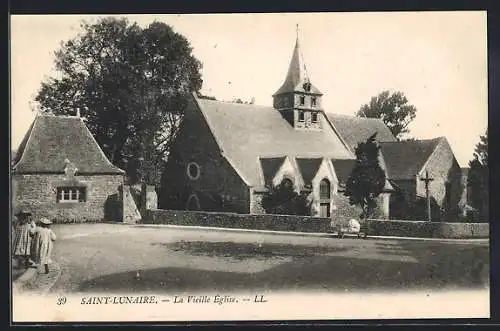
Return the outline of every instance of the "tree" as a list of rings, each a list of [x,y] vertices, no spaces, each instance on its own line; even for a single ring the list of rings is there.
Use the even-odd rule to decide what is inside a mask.
[[[349,197],[349,201],[351,205],[359,205],[362,210],[361,218],[366,219],[370,217],[377,208],[376,199],[383,190],[385,185],[386,178],[384,170],[380,167],[379,160],[379,154],[380,146],[375,142],[376,133],[368,138],[366,142],[360,142],[355,150],[356,158],[356,163],[346,183],[346,187],[344,195]]]
[[[255,103],[255,99],[253,96],[250,101],[245,101],[240,98],[236,98],[231,101],[232,103],[245,104],[253,104]]]
[[[372,97],[369,103],[362,105],[356,114],[358,117],[379,118],[386,124],[396,138],[400,139],[403,136],[409,132],[408,126],[416,116],[416,107],[412,105],[408,104],[408,99],[403,93],[398,91],[391,94],[390,91],[385,90],[377,96]]]
[[[482,221],[489,220],[489,176],[488,153],[488,137],[487,139],[488,131],[484,135],[480,136],[480,140],[476,146],[474,151],[473,158],[469,163],[469,168],[467,183],[469,190],[469,199],[472,207],[477,210],[477,215]]]
[[[298,193],[293,190],[293,185],[289,185],[289,181],[286,180],[276,186],[272,186],[268,187],[268,190],[264,195],[262,199],[262,206],[267,214],[298,215],[309,216],[311,212],[311,203],[308,198],[309,194],[306,192]]]
[[[200,92],[198,91],[197,93],[197,97],[201,99],[204,99],[217,101],[216,97],[212,96],[204,95]]]
[[[55,65],[58,75],[43,82],[35,99],[39,104],[41,111],[64,115],[75,115],[77,108],[86,119],[89,129],[108,158],[116,165],[126,169],[130,178],[154,184],[158,183],[160,170],[178,131],[187,103],[189,93],[200,89],[202,84],[200,72],[201,64],[192,54],[192,49],[186,38],[173,31],[171,27],[163,23],[155,21],[145,28],[129,23],[127,19],[103,18],[92,24],[84,21],[81,24],[83,32],[71,40],[61,43],[61,47],[56,53]]]

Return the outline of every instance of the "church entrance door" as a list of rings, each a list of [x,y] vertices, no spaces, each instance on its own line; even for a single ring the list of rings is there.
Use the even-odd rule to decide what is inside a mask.
[[[320,203],[320,217],[330,217],[330,203]]]
[[[320,217],[330,217],[330,199],[331,195],[330,193],[331,187],[330,183],[328,179],[324,178],[320,183],[320,196],[319,194],[320,202]]]

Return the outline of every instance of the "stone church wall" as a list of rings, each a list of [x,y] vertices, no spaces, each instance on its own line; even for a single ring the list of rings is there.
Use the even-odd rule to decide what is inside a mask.
[[[182,210],[187,209],[190,197],[195,196],[201,210],[210,211],[223,211],[243,213],[250,213],[250,190],[234,169],[227,159],[223,157],[211,132],[203,118],[201,112],[196,110],[196,106],[192,103],[188,108],[178,136],[174,145],[163,173],[162,181],[158,199],[158,207],[165,209],[175,209]],[[188,175],[188,166],[193,163],[199,168],[199,176],[193,178]]]

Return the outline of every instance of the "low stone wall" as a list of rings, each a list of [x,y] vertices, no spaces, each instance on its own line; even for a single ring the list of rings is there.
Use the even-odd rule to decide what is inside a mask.
[[[411,237],[428,238],[453,238],[457,239],[474,238],[489,238],[489,223],[451,223],[437,222],[415,221],[392,221],[369,220],[368,223],[370,235]]]
[[[310,232],[309,233],[327,232],[329,228],[330,220],[326,218],[321,218],[304,216],[284,215],[278,215],[264,214],[266,215],[249,214],[223,213],[188,211],[160,210],[147,210],[146,214],[141,223],[150,224],[166,224],[188,226],[201,226],[225,228],[234,228],[258,230],[283,231]]]
[[[233,228],[259,230],[304,232],[309,233],[326,233],[330,231],[330,218],[287,215],[262,215],[189,211],[159,210],[146,210],[141,223],[146,224],[165,224],[187,226],[201,226],[225,228]],[[489,238],[489,223],[449,223],[427,222],[397,221],[375,220],[368,220],[368,234],[375,236],[391,236],[433,238]]]

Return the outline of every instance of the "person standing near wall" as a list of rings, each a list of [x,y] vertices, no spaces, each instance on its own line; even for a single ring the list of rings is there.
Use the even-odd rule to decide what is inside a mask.
[[[45,273],[48,274],[49,272],[49,264],[51,264],[51,256],[53,247],[53,243],[56,239],[56,235],[50,227],[52,223],[49,219],[45,218],[41,218],[40,222],[40,226],[31,229],[31,233],[33,236],[34,243],[33,247],[34,251],[34,260],[35,264],[39,266],[44,265]]]
[[[17,215],[17,224],[14,224],[13,251],[14,257],[18,260],[18,264],[20,267],[24,265],[25,268],[29,268],[32,262],[30,258],[32,252],[31,251],[32,239],[30,233],[36,226],[31,216],[31,212],[25,210],[21,210]]]

